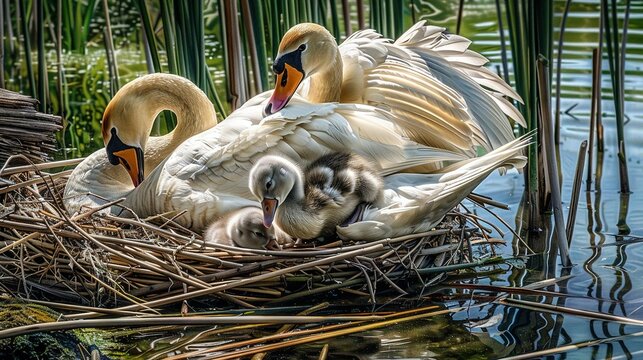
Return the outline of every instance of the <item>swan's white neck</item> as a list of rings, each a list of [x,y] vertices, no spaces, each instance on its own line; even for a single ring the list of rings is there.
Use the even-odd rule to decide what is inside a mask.
[[[192,83],[184,79],[174,79],[160,78],[155,81],[147,83],[143,86],[137,88],[135,95],[137,103],[141,104],[142,110],[141,115],[147,117],[139,120],[144,121],[144,134],[149,134],[156,118],[161,111],[166,110],[172,111],[176,115],[177,121],[175,129],[166,135],[156,138],[154,146],[146,149],[145,157],[152,157],[148,160],[155,160],[162,161],[177,147],[185,140],[216,125],[216,114],[212,104],[203,92],[199,91]]]
[[[305,95],[308,101],[316,103],[332,102],[336,102],[340,101],[341,90],[343,74],[343,68],[341,55],[334,41],[329,41],[326,46],[334,46],[334,56],[331,61],[321,65],[321,69],[309,77],[308,91]]]

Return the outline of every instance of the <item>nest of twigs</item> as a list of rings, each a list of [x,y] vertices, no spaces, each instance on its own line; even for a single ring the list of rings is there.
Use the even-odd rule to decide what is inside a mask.
[[[99,209],[90,209],[72,217],[64,208],[61,197],[69,170],[51,173],[50,169],[70,164],[69,161],[17,167],[5,167],[0,174],[4,181],[0,182],[0,290],[17,297],[109,308],[120,307],[115,313],[155,308],[194,299],[219,300],[235,307],[251,308],[285,303],[297,299],[329,293],[366,296],[374,303],[381,294],[405,293],[437,284],[449,274],[478,266],[493,259],[493,244],[499,240],[489,238],[490,230],[480,224],[480,219],[462,208],[453,210],[433,231],[367,243],[347,243],[337,242],[314,248],[294,248],[281,251],[248,250],[204,243],[199,235],[172,222],[179,214],[165,214],[145,219],[126,218],[102,213]]]
[[[0,88],[0,164],[4,163],[11,155],[22,154],[31,161],[36,162],[46,161],[51,153],[55,152],[57,148],[55,133],[62,129],[62,120],[59,116],[38,112],[37,107],[38,101],[30,97],[4,89]]]

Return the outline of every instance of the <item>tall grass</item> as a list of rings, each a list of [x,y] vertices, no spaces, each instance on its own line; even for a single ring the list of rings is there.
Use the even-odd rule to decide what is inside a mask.
[[[515,82],[515,88],[524,100],[525,105],[519,104],[518,107],[526,121],[528,127],[527,131],[538,129],[536,81],[536,59],[538,54],[543,52],[538,43],[536,33],[539,31],[550,32],[552,29],[541,29],[536,27],[544,21],[538,21],[534,18],[542,16],[535,9],[533,2],[525,2],[517,0],[505,0],[505,6],[507,14]],[[538,171],[544,167],[539,166],[539,157],[538,148],[540,140],[529,146],[528,152],[529,162],[525,173],[528,201],[530,205],[529,228],[534,229],[542,228],[541,209],[545,208],[544,177]],[[549,39],[548,35],[544,34],[537,37],[541,39]]]
[[[36,88],[35,79],[31,57],[31,44],[29,26],[29,19],[27,15],[28,13],[26,7],[25,0],[18,0],[17,4],[18,8],[20,22],[22,34],[24,54],[25,58],[24,59],[27,70],[28,81],[29,85],[29,93],[32,97],[36,97]]]
[[[64,48],[69,51],[74,51],[82,53],[86,52],[86,46],[89,39],[90,31],[90,24],[95,15],[98,1],[94,0],[83,1],[69,0],[63,0],[62,5],[63,23],[62,21],[64,35],[63,40]]]
[[[39,110],[42,112],[46,112],[48,107],[48,83],[47,66],[45,58],[44,31],[44,25],[45,21],[44,16],[44,7],[43,0],[35,0],[34,5],[35,19],[37,46],[38,69],[37,86],[37,98],[39,101]]]
[[[112,35],[111,24],[109,13],[109,6],[107,0],[102,0],[102,4],[103,12],[105,19],[104,37],[104,41],[110,77],[110,92],[112,97],[120,87],[118,72],[118,68]]]
[[[630,193],[629,179],[627,167],[627,158],[625,150],[624,121],[624,70],[627,39],[627,34],[631,4],[631,0],[626,0],[626,5],[624,16],[622,35],[619,42],[619,24],[616,0],[602,0],[601,9],[601,14],[604,32],[611,78],[616,120],[619,167],[620,183],[621,193]]]

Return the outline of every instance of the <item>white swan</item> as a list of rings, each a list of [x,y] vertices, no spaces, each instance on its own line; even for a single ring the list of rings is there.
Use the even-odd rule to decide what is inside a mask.
[[[358,31],[348,38],[338,47],[333,36],[322,26],[310,23],[295,25],[283,37],[273,67],[277,77],[274,93],[266,108],[267,114],[283,109],[296,91],[310,101],[317,103],[340,101],[346,103],[363,103],[390,110],[397,119],[397,123],[410,138],[426,145],[457,151],[474,156],[477,146],[489,151],[515,139],[507,115],[525,127],[523,116],[503,96],[522,102],[518,94],[494,73],[483,66],[488,61],[483,56],[468,49],[470,41],[464,37],[446,33],[444,28],[424,25],[423,21],[416,24],[394,42],[371,30]]]
[[[214,118],[214,111],[205,94],[189,82],[167,74],[157,74],[136,79],[136,86],[123,87],[112,101],[103,124],[106,145],[108,156],[97,154],[79,166],[71,176],[66,189],[66,204],[69,211],[76,211],[79,202],[70,201],[69,195],[97,192],[109,201],[127,194],[124,204],[143,217],[174,210],[187,212],[176,220],[198,232],[214,220],[233,210],[257,204],[247,187],[248,172],[256,160],[266,154],[284,155],[304,165],[326,153],[341,151],[356,153],[389,174],[419,165],[464,160],[466,156],[444,150],[427,147],[409,140],[397,130],[394,117],[389,112],[364,105],[350,104],[314,104],[295,98],[287,109],[262,120],[262,111],[270,93],[258,95],[232,114],[223,122],[184,141],[184,137],[146,143],[150,128],[156,114],[172,105],[183,132],[202,128],[204,120],[209,126]],[[129,168],[130,175],[135,182],[141,172],[140,166],[140,153],[153,154],[156,160],[171,150],[179,140],[183,141],[166,160],[159,164],[140,185],[130,192],[131,186],[125,186],[122,176],[114,181],[91,181],[114,169],[108,158]],[[181,82],[181,90],[172,88],[174,81]]]
[[[90,155],[74,169],[68,180],[64,193],[64,203],[70,213],[77,213],[82,206],[91,207],[103,204],[107,201],[124,197],[164,160],[185,140],[216,125],[216,113],[209,99],[190,81],[179,76],[164,74],[150,74],[132,81],[123,86],[106,107],[103,117],[102,134],[106,149],[99,149]],[[157,137],[141,136],[150,133],[155,118],[161,111],[166,109],[175,112],[177,119],[177,124],[174,130],[166,135]],[[113,166],[120,164],[124,166]]]

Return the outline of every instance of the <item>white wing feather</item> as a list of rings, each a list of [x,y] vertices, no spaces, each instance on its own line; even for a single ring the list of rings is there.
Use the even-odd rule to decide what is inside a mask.
[[[342,239],[359,240],[376,240],[420,232],[427,231],[439,223],[446,214],[461,201],[494,170],[500,168],[522,168],[526,162],[526,158],[521,154],[521,150],[529,144],[531,140],[530,135],[515,140],[481,157],[464,161],[450,167],[454,170],[440,174],[395,174],[385,178],[385,200],[386,206],[381,208],[370,208],[366,210],[362,221],[343,227],[337,227],[337,233]]]

